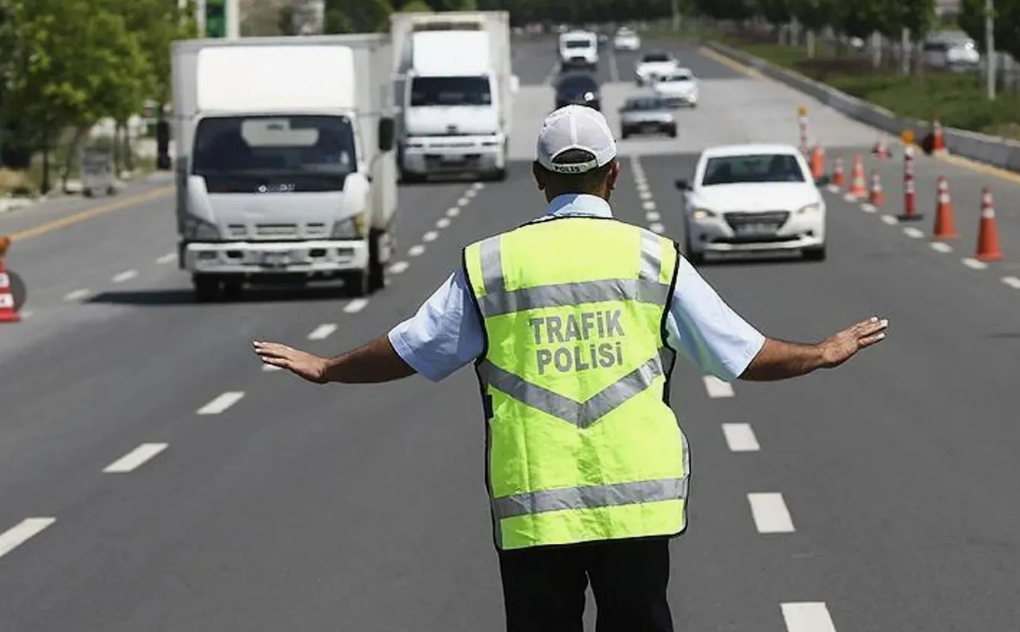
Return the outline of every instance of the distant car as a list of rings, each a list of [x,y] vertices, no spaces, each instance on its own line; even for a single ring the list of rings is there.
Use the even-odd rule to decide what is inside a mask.
[[[678,180],[675,186],[685,192],[685,255],[696,264],[702,262],[706,253],[759,252],[782,250],[799,250],[806,259],[820,261],[826,259],[826,207],[818,187],[828,182],[827,176],[815,181],[800,150],[789,144],[741,144],[711,147],[701,152],[692,181]]]
[[[662,98],[672,107],[697,107],[699,93],[697,80],[689,69],[679,67],[655,79],[653,86],[654,92]]]
[[[656,78],[671,72],[679,66],[679,62],[671,53],[660,51],[650,51],[643,54],[640,60],[636,65],[635,70],[637,84],[641,86],[653,83]]]
[[[601,95],[600,86],[594,74],[587,72],[575,72],[561,74],[555,86],[555,108],[560,108],[572,104],[583,105],[601,111]]]
[[[627,28],[620,28],[616,34],[613,43],[615,50],[620,51],[636,51],[640,49],[641,43],[640,37],[633,31]]]
[[[578,68],[584,68],[593,70],[597,68],[599,58],[597,34],[589,31],[570,31],[559,36],[558,47],[561,67],[565,69]]]
[[[657,95],[647,95],[628,97],[620,109],[621,139],[627,139],[630,135],[641,134],[664,134],[675,139],[677,135],[677,126],[675,118],[668,105]]]

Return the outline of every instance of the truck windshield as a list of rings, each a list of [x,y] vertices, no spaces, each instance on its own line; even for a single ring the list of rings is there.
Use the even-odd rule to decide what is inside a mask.
[[[565,43],[565,47],[569,49],[591,48],[592,44],[590,40],[586,39],[574,39],[572,40],[567,40]]]
[[[471,105],[475,106],[490,105],[492,101],[488,77],[481,76],[475,77],[417,77],[413,79],[410,105],[414,107]]]
[[[274,190],[293,192],[300,191],[329,191],[342,190],[345,177],[357,168],[353,128],[350,119],[342,116],[293,115],[289,116],[247,116],[206,118],[199,123],[195,136],[192,173],[206,178],[209,192],[234,193]]]

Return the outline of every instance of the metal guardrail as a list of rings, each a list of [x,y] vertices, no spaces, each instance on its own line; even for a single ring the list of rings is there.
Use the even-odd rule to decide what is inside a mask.
[[[807,95],[855,120],[898,137],[905,130],[910,130],[918,140],[930,132],[930,122],[898,116],[888,110],[852,96],[793,71],[773,65],[760,58],[734,48],[712,41],[707,41],[703,44],[711,50],[757,70],[762,74]],[[1020,173],[1020,142],[959,129],[943,127],[944,140],[949,153]]]

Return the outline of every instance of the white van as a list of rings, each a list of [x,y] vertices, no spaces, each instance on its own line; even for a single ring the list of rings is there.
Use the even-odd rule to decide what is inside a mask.
[[[558,47],[560,60],[562,68],[584,68],[595,70],[598,64],[598,38],[596,34],[588,31],[571,31],[560,35]]]

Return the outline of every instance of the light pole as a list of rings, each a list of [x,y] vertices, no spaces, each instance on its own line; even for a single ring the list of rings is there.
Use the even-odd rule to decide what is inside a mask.
[[[984,23],[986,44],[986,68],[987,96],[989,100],[994,100],[996,96],[996,60],[994,36],[994,5],[993,0],[985,0],[984,7],[985,19]]]

